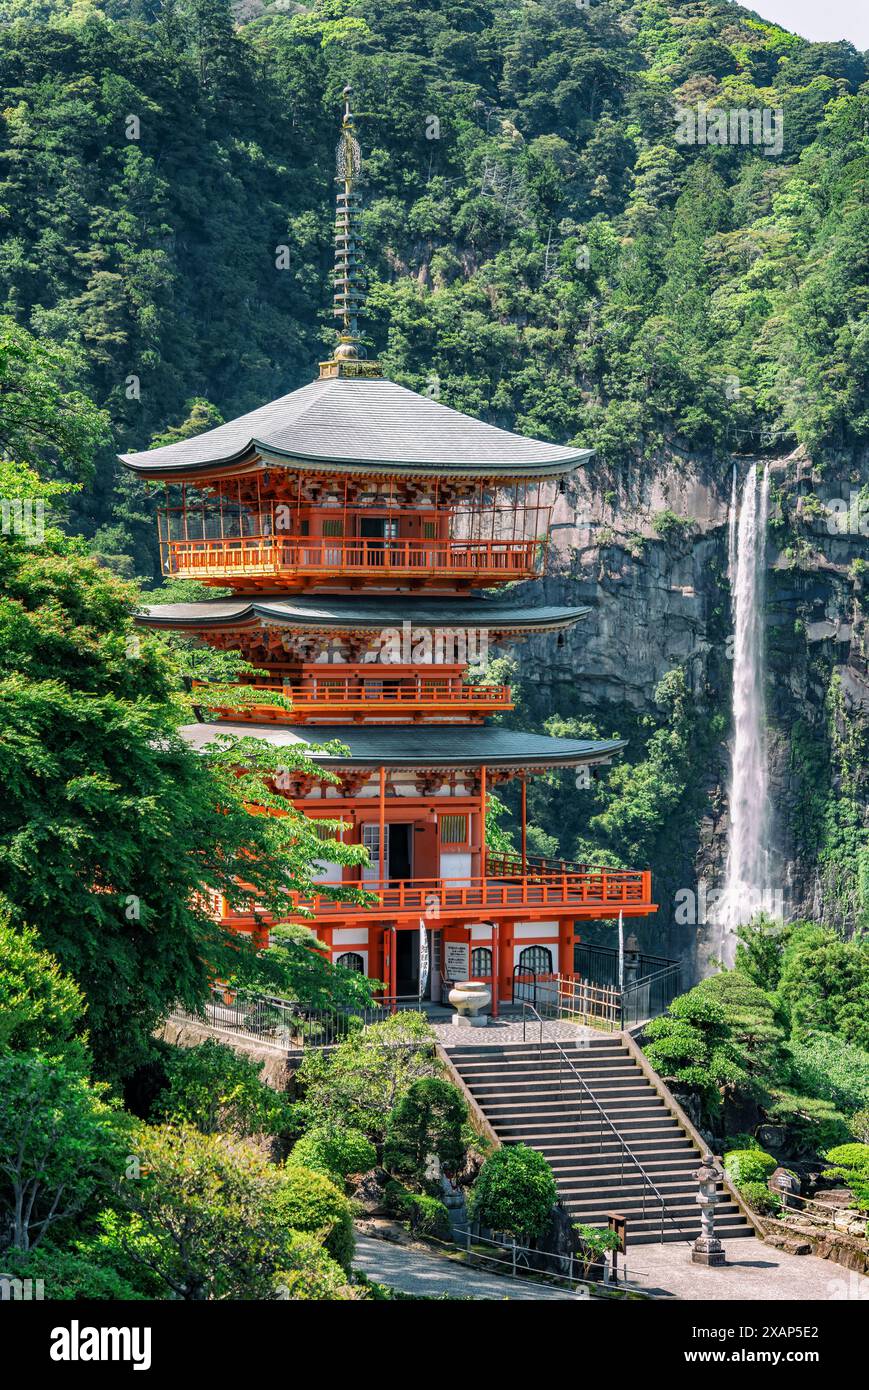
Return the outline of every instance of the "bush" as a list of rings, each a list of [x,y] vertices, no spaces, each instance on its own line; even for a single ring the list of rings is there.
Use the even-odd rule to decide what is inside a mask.
[[[818,1034],[802,1042],[794,1042],[789,1047],[793,1068],[793,1083],[796,1091],[830,1101],[843,1112],[853,1112],[869,1106],[869,1052],[830,1034]]]
[[[766,1183],[761,1181],[748,1181],[739,1185],[740,1193],[751,1209],[760,1216],[775,1216],[781,1213],[782,1207],[781,1199],[767,1187]]]
[[[859,1110],[849,1117],[848,1124],[854,1139],[863,1143],[869,1143],[869,1106]]]
[[[61,1250],[51,1245],[43,1245],[27,1253],[9,1250],[2,1255],[3,1271],[14,1278],[44,1281],[44,1293],[46,1301],[71,1301],[88,1300],[125,1301],[146,1300],[151,1296],[126,1279],[115,1269],[105,1267],[86,1252]]]
[[[845,1143],[830,1149],[823,1155],[827,1162],[834,1166],[869,1171],[869,1144],[863,1143]]]
[[[459,1090],[450,1082],[435,1077],[414,1081],[389,1116],[383,1154],[385,1168],[390,1172],[413,1180],[422,1186],[426,1180],[426,1164],[430,1155],[435,1154],[446,1171],[453,1173],[463,1164],[466,1149],[462,1131],[467,1118],[467,1106]]]
[[[335,1183],[321,1173],[289,1163],[281,1171],[281,1182],[274,1198],[273,1207],[281,1219],[293,1230],[320,1236],[326,1249],[343,1268],[349,1272],[354,1249],[354,1241],[352,1215],[349,1203]]]
[[[829,1101],[795,1094],[787,1091],[773,1091],[765,1105],[770,1123],[784,1125],[788,1132],[788,1147],[795,1155],[806,1156],[815,1155],[834,1145],[846,1142],[851,1134],[845,1117]]]
[[[278,1299],[345,1301],[353,1300],[356,1296],[341,1265],[330,1256],[316,1238],[308,1234],[296,1233],[291,1238],[286,1264],[275,1273],[275,1295]]]
[[[495,1231],[506,1231],[520,1238],[536,1238],[547,1228],[557,1196],[557,1186],[550,1167],[543,1155],[520,1144],[496,1150],[484,1163],[472,1192],[471,1213],[475,1220]]]
[[[778,1165],[778,1161],[760,1148],[753,1148],[742,1150],[732,1150],[724,1154],[724,1167],[727,1174],[741,1192],[745,1183],[765,1183],[768,1178]]]
[[[358,1129],[376,1144],[383,1140],[391,1111],[415,1081],[438,1074],[442,1069],[434,1055],[434,1036],[424,1016],[409,1011],[399,1013],[350,1036],[333,1049],[310,1048],[306,1050],[296,1077],[305,1094],[293,1109],[304,1130],[328,1125]]]
[[[826,1159],[832,1166],[824,1170],[823,1175],[828,1178],[841,1181],[851,1190],[856,1207],[862,1211],[869,1211],[869,1145],[860,1143],[847,1143],[831,1148],[825,1155]]]
[[[288,1163],[301,1166],[340,1180],[346,1179],[349,1175],[363,1173],[375,1166],[377,1159],[376,1149],[363,1133],[351,1127],[341,1129],[330,1126],[314,1127],[296,1143],[288,1159]]]
[[[167,1053],[165,1063],[168,1085],[154,1105],[153,1117],[172,1123],[190,1123],[205,1134],[220,1132],[242,1135],[275,1134],[291,1126],[292,1111],[288,1099],[261,1080],[262,1064],[235,1052],[228,1046],[209,1040],[193,1048],[176,1047]]]
[[[296,1233],[301,1231],[319,1239],[338,1263],[348,1269],[354,1246],[349,1202],[327,1177],[300,1167],[275,1167],[248,1142],[223,1135],[204,1135],[192,1126],[142,1126],[134,1145],[140,1171],[118,1186],[118,1210],[104,1212],[93,1256],[102,1264],[112,1264],[136,1287],[145,1278],[145,1293],[155,1284],[155,1297],[189,1300],[274,1299],[278,1271],[293,1270]]]
[[[451,1237],[451,1225],[447,1208],[439,1199],[423,1194],[411,1192],[394,1179],[390,1179],[385,1186],[384,1193],[387,1210],[396,1218],[403,1221],[408,1221],[414,1233],[433,1236],[445,1240]]]

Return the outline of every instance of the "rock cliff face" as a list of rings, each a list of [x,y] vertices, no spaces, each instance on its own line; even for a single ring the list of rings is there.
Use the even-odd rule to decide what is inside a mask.
[[[716,932],[709,920],[709,894],[722,885],[727,845],[732,636],[727,561],[732,464],[675,456],[614,475],[593,460],[567,492],[555,498],[552,530],[553,556],[543,588],[546,602],[592,605],[592,614],[562,639],[535,638],[519,654],[526,713],[540,721],[550,714],[594,718],[602,730],[632,731],[629,757],[640,757],[644,735],[637,731],[637,717],[656,714],[653,691],[666,672],[682,667],[703,728],[718,714],[722,731],[700,745],[690,772],[689,832],[652,867],[659,914],[635,929],[643,949],[683,959],[687,981],[710,971],[716,952]],[[849,935],[864,920],[869,906],[869,871],[866,750],[869,710],[866,626],[869,516],[868,457],[843,459],[821,471],[799,452],[770,461],[772,504],[767,550],[766,687],[771,789],[775,822],[771,913],[788,918],[811,916],[834,924]],[[752,459],[737,458],[740,484]],[[585,935],[611,942],[610,930]],[[561,838],[563,853],[570,843],[569,829]]]

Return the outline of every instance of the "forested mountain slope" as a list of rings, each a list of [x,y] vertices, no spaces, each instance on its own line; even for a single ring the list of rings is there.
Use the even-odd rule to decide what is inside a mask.
[[[631,733],[633,765],[607,824],[588,825],[620,788],[616,778],[598,803],[576,797],[568,819],[541,802],[537,815],[569,853],[584,838],[653,863],[667,920],[675,890],[720,863],[727,622],[721,591],[732,458],[774,456],[780,574],[771,662],[783,675],[773,704],[783,869],[800,907],[823,881],[819,910],[851,929],[869,899],[865,796],[858,771],[843,785],[836,749],[865,738],[862,686],[866,667],[859,533],[833,541],[799,498],[816,490],[834,499],[866,485],[869,424],[867,59],[848,44],[810,44],[724,0],[426,4],[421,0],[324,0],[310,7],[213,0],[0,1],[0,216],[0,295],[16,324],[71,350],[66,383],[89,394],[112,418],[91,483],[74,503],[72,521],[119,570],[156,580],[151,504],[139,482],[121,476],[113,455],[229,418],[308,381],[331,331],[329,280],[334,148],[341,87],[351,81],[364,155],[369,347],[394,379],[510,428],[597,447],[599,456],[563,507],[552,592],[593,597],[597,614],[562,652],[530,649],[526,715],[594,718],[601,730]],[[767,143],[685,144],[678,109],[699,106],[772,112]],[[847,645],[807,643],[811,621],[847,616]],[[689,953],[698,941],[673,925],[670,949]],[[661,813],[637,816],[646,789]],[[50,458],[48,471],[69,471],[75,460]]]

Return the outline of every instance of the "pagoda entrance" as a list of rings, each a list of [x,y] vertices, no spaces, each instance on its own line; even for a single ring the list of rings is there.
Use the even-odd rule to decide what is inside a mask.
[[[395,934],[396,961],[395,966],[395,993],[399,997],[417,996],[427,1000],[432,998],[431,932],[428,935],[429,964],[423,990],[420,994],[421,961],[420,957],[421,931],[419,927],[400,927]]]

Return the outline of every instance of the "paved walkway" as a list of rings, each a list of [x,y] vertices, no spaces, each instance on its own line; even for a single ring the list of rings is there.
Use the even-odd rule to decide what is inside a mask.
[[[526,1023],[524,1040],[522,1021],[500,1018],[489,1022],[485,1028],[456,1027],[450,1020],[431,1022],[432,1029],[444,1047],[462,1047],[495,1046],[517,1042],[540,1043],[540,1024],[530,1018]],[[557,1041],[578,1043],[592,1038],[603,1039],[609,1035],[580,1025],[546,1020],[543,1041]]]
[[[455,1297],[472,1298],[478,1300],[583,1301],[567,1291],[492,1274],[464,1266],[461,1262],[436,1253],[432,1253],[357,1234],[354,1266],[362,1271],[371,1279],[406,1293],[433,1296],[446,1293]]]
[[[722,1268],[708,1268],[692,1264],[687,1246],[682,1242],[633,1247],[628,1250],[629,1280],[648,1292],[663,1291],[684,1300],[815,1301],[842,1300],[869,1300],[869,1279],[832,1262],[811,1256],[796,1256],[777,1250],[754,1237],[722,1241],[728,1263]]]

